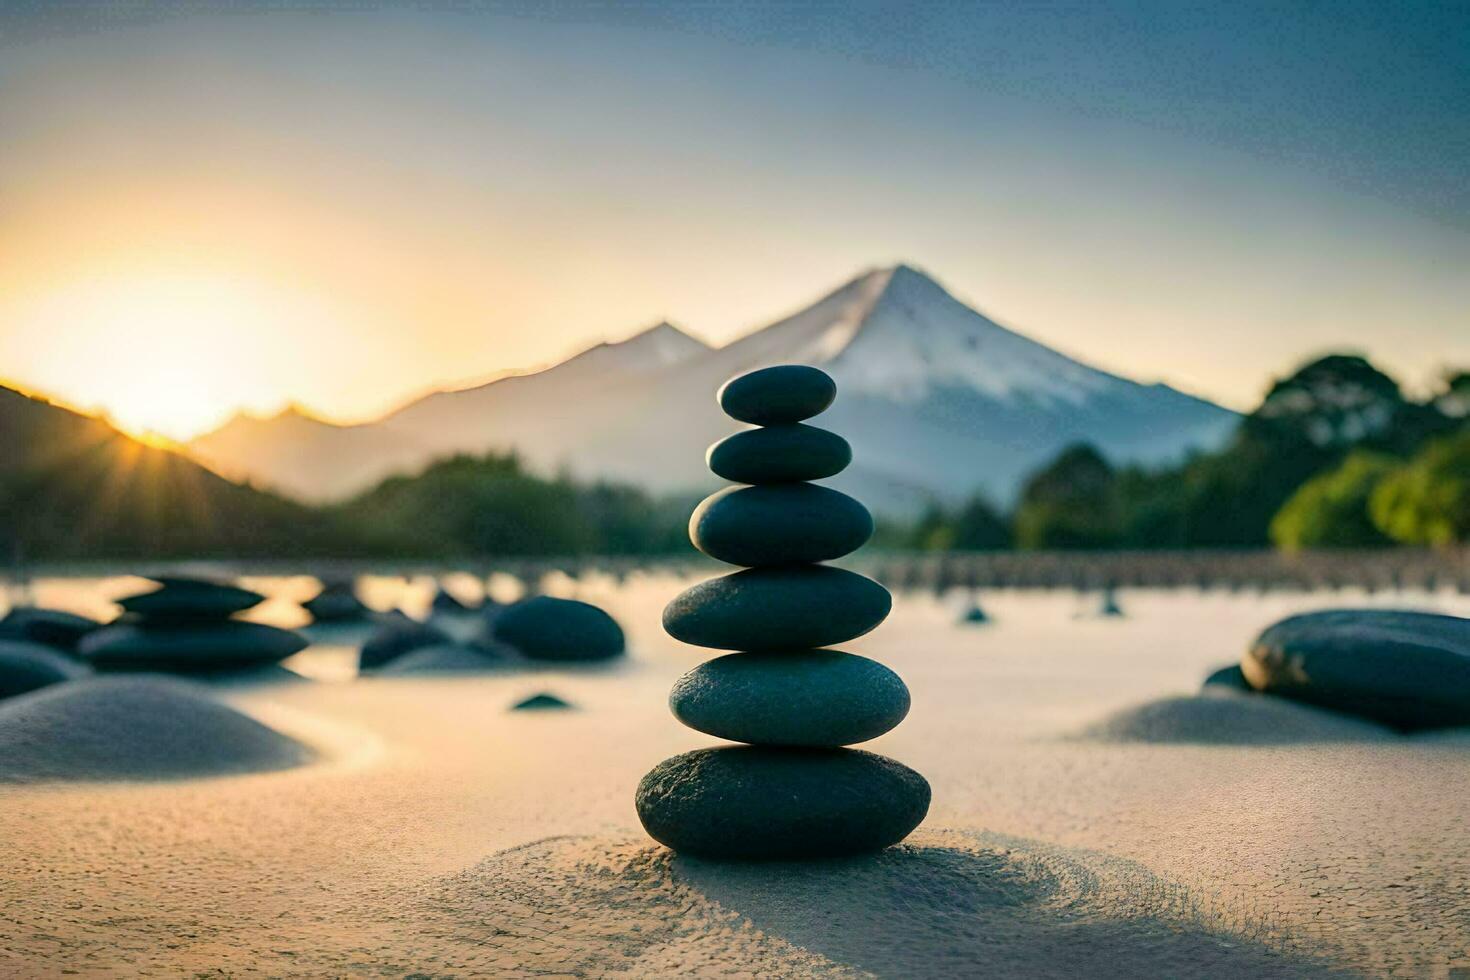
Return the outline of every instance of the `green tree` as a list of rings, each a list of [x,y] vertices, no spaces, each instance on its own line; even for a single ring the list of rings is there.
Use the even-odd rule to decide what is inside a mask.
[[[1390,537],[1403,543],[1442,546],[1470,541],[1470,428],[1456,435],[1431,442],[1404,467],[1381,482],[1372,495],[1370,509],[1374,524]]]
[[[1399,467],[1401,461],[1382,454],[1360,450],[1349,455],[1340,466],[1310,479],[1296,491],[1276,515],[1270,526],[1271,539],[1280,548],[1291,551],[1312,547],[1360,547],[1386,545],[1392,542],[1373,521],[1369,511],[1369,503],[1376,487]]]
[[[952,521],[950,548],[963,551],[988,551],[1009,549],[1012,545],[1012,532],[1008,522],[984,495],[975,495],[961,508]]]
[[[1055,461],[1031,477],[1023,488],[1015,516],[1015,538],[1017,546],[1026,549],[1080,549],[1109,547],[1119,543],[1120,514],[1115,475],[1106,460],[1091,445],[1079,444],[1064,450]]]

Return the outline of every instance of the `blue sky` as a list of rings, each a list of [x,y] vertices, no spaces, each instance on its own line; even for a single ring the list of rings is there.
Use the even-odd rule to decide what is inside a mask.
[[[870,266],[910,261],[998,320],[1104,367],[1245,407],[1297,360],[1331,348],[1362,349],[1417,386],[1444,365],[1470,361],[1470,7],[1426,4],[643,4],[343,5],[253,13],[231,4],[49,9],[10,7],[0,17],[0,249],[0,352],[9,378],[113,411],[124,421],[185,434],[239,406],[265,411],[290,399],[344,419],[371,415],[425,388],[543,362],[667,317],[715,343],[756,327]],[[125,377],[117,368],[141,345],[154,356]],[[241,353],[227,373],[210,353],[224,346]]]

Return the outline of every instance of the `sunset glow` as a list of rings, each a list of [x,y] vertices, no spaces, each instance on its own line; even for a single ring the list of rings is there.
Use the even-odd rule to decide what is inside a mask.
[[[1185,58],[1173,67],[1220,97],[1186,105],[1121,46],[1115,64],[1092,48],[1005,60],[1045,75],[1014,74],[981,51],[956,50],[954,71],[905,72],[901,47],[854,54],[836,32],[814,47],[788,43],[780,33],[668,8],[674,30],[607,12],[610,23],[588,30],[575,19],[353,12],[147,19],[119,31],[59,30],[0,42],[0,188],[0,379],[109,413],[127,428],[187,437],[241,409],[268,413],[294,402],[344,422],[376,416],[425,391],[537,366],[665,319],[720,344],[802,306],[866,268],[907,261],[931,271],[974,307],[1065,352],[1141,380],[1161,380],[1237,408],[1254,405],[1269,378],[1330,347],[1363,349],[1415,387],[1470,354],[1470,229],[1455,154],[1414,134],[1455,132],[1456,122],[1413,118],[1411,131],[1369,132],[1318,61],[1280,52],[1270,75],[1251,71],[1256,49],[1211,52],[1219,71]],[[1023,46],[1056,35],[1027,13],[987,7],[955,34]],[[1406,79],[1425,114],[1456,101],[1429,99],[1454,79]],[[1381,85],[1363,111],[1381,126],[1404,91]],[[929,45],[949,45],[944,32],[914,23]],[[1250,117],[1222,117],[1221,105],[1251,106]]]

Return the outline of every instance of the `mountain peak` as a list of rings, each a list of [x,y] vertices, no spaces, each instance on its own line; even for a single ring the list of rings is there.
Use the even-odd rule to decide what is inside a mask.
[[[603,343],[589,349],[582,356],[591,355],[600,363],[610,358],[627,369],[641,370],[662,368],[709,350],[708,346],[665,319],[620,341]]]

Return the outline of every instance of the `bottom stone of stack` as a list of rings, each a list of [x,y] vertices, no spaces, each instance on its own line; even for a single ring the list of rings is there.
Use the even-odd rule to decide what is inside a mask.
[[[773,746],[839,747],[873,739],[900,724],[910,707],[910,695],[902,680],[890,668],[867,658],[830,649],[767,653],[739,653],[720,657],[693,668],[676,682],[670,696],[670,709],[681,722],[696,730],[736,742]]]
[[[643,825],[652,838],[683,854],[716,859],[796,859],[846,856],[879,850],[901,841],[925,818],[930,801],[930,786],[918,773],[890,759],[856,749],[816,749],[741,746],[697,750],[663,761],[642,779],[635,801]]]

